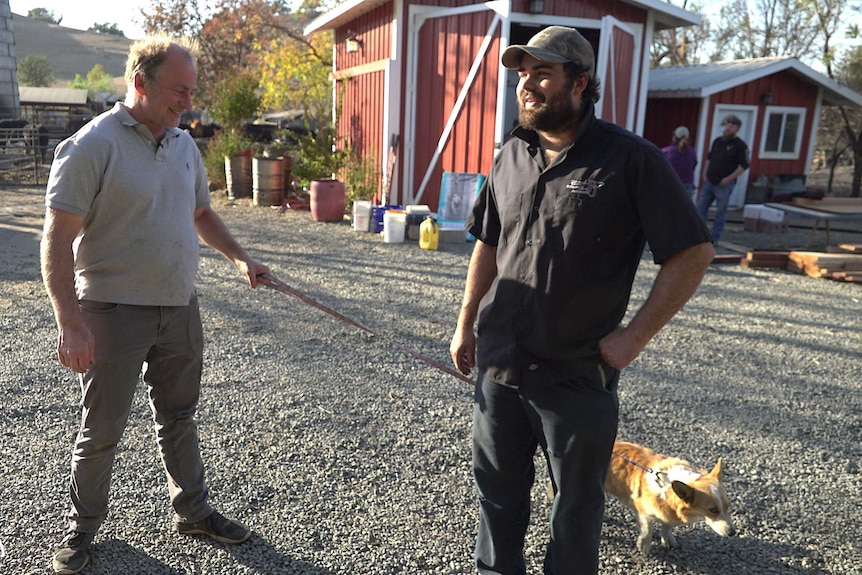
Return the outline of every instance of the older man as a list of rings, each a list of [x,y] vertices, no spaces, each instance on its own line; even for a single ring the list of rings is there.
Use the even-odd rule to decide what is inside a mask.
[[[44,282],[53,306],[59,333],[57,348],[59,361],[79,374],[82,393],[82,416],[72,456],[70,491],[71,503],[67,533],[54,556],[53,567],[56,574],[76,574],[88,564],[93,538],[107,515],[112,466],[143,364],[161,457],[166,472],[176,531],[185,534],[202,534],[224,543],[242,543],[251,535],[248,529],[210,507],[194,417],[200,391],[203,336],[194,283],[198,263],[200,238],[234,262],[253,288],[268,268],[255,260],[235,241],[209,203],[209,192],[201,156],[192,138],[178,127],[182,113],[189,110],[198,79],[192,43],[164,38],[150,38],[132,43],[126,67],[127,98],[57,146],[46,195],[46,215],[41,255]]]

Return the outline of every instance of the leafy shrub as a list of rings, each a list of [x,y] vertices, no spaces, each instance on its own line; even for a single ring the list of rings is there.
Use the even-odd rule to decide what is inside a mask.
[[[253,141],[240,131],[230,129],[216,135],[209,139],[203,157],[208,179],[211,186],[221,188],[226,187],[225,162],[225,156],[235,155],[252,149]]]

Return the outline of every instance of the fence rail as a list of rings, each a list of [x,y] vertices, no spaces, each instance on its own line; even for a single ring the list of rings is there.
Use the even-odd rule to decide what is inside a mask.
[[[60,135],[56,135],[47,130],[27,125],[22,127],[0,127],[0,175],[4,181],[29,182],[36,184],[41,184],[47,181],[47,171],[53,155],[53,145],[60,140]]]

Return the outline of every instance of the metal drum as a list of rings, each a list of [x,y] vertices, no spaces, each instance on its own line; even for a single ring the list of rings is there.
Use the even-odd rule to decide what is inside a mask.
[[[225,173],[229,200],[252,196],[252,157],[247,155],[233,155],[231,156],[225,156]]]
[[[284,200],[284,158],[254,158],[252,174],[253,184],[253,204],[257,206],[281,206]]]

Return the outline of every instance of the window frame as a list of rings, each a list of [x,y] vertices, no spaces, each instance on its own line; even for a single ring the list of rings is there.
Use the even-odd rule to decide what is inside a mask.
[[[759,153],[759,157],[763,159],[773,159],[798,160],[802,155],[802,138],[805,126],[807,115],[807,108],[794,106],[767,106],[764,111]],[[784,134],[788,115],[799,114],[799,123],[793,152],[781,152],[780,147],[784,140]],[[766,150],[767,140],[769,133],[769,122],[773,114],[782,114],[782,119],[781,132],[779,136],[779,150],[773,151]]]

